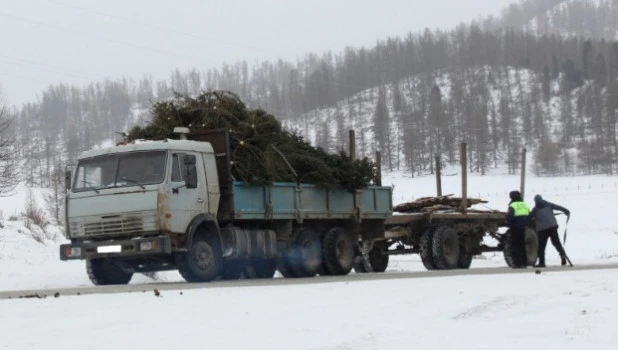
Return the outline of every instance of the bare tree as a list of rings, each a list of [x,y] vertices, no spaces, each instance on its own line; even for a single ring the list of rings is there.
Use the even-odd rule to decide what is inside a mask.
[[[13,116],[10,116],[4,104],[0,108],[0,196],[9,196],[18,184],[20,176],[19,157],[18,159],[13,129]]]

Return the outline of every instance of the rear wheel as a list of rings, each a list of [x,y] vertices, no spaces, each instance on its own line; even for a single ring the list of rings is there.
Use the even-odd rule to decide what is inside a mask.
[[[291,255],[289,255],[289,260],[291,264],[291,267],[297,277],[314,277],[318,272],[322,263],[322,250],[320,238],[316,231],[310,228],[302,228],[297,234],[292,245]]]
[[[538,236],[535,230],[531,228],[526,228],[525,235],[526,233],[526,243],[527,263],[529,266],[533,266],[535,264],[538,257],[538,249],[539,245]]]
[[[251,259],[249,263],[245,269],[245,276],[248,278],[273,278],[277,268],[275,261],[272,259],[265,259],[257,258],[255,259]]]
[[[247,265],[246,261],[238,259],[239,260],[234,260],[224,261],[221,273],[221,278],[225,280],[236,280],[241,278],[245,270],[246,265]]]
[[[97,259],[90,259],[86,260],[86,267],[89,278],[94,285],[105,285],[128,284],[134,273],[125,271],[118,263],[111,259],[99,258]]]
[[[460,256],[460,248],[457,234],[453,228],[448,226],[441,226],[436,229],[434,233],[432,249],[433,249],[433,260],[437,268],[442,270],[449,269],[453,269],[457,268]]]
[[[180,252],[176,254],[175,258],[178,270],[185,280],[189,282],[205,282],[213,280],[221,273],[223,263],[221,251],[218,243],[218,239],[213,235],[208,235],[207,230],[199,230],[196,233],[187,252]]]
[[[530,228],[526,228],[525,233],[526,266],[533,266],[536,262],[538,255],[538,237],[536,232]],[[506,262],[509,267],[524,267],[517,257],[517,247],[513,243],[512,233],[508,230],[505,235],[503,253]]]
[[[345,275],[349,273],[353,266],[355,253],[355,243],[352,235],[342,228],[338,227],[335,227],[326,232],[323,241],[323,261],[325,273],[329,275]]]
[[[427,270],[433,270],[438,269],[433,259],[433,243],[434,229],[430,228],[424,232],[420,238],[420,256],[423,264]]]

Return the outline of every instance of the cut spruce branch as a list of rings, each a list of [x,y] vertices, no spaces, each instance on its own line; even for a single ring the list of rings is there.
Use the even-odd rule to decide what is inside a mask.
[[[349,190],[359,189],[377,183],[377,173],[375,164],[367,158],[353,160],[342,150],[335,154],[330,154],[320,147],[313,147],[299,135],[283,129],[281,123],[272,115],[260,109],[251,110],[233,93],[226,91],[207,91],[194,98],[176,93],[173,99],[154,103],[152,109],[153,121],[145,127],[136,126],[126,135],[126,141],[131,142],[138,139],[154,140],[179,139],[173,132],[174,127],[182,126],[187,127],[194,133],[222,129],[227,130],[230,134],[232,177],[238,181],[263,184],[275,182],[298,182],[315,184],[330,187],[337,184]]]

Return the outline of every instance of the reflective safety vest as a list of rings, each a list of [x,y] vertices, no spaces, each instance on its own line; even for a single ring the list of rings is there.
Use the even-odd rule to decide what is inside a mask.
[[[514,214],[515,217],[524,216],[528,216],[530,211],[528,207],[525,202],[521,201],[517,201],[519,202],[514,202],[510,204],[510,206],[513,210]]]

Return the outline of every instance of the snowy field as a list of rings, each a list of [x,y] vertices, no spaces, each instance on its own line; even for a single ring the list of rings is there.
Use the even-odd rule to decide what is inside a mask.
[[[154,280],[136,274],[131,284],[144,284],[145,293],[48,297],[44,299],[0,300],[0,349],[126,349],[173,349],[187,347],[231,349],[399,349],[409,348],[518,349],[530,346],[541,346],[545,349],[618,349],[618,269],[560,272],[548,268],[538,275],[530,268],[529,273],[325,283],[321,284],[210,288],[202,290],[164,291],[157,298],[146,284]],[[525,199],[531,206],[533,194],[538,194],[571,210],[566,250],[574,264],[618,264],[618,223],[613,217],[618,199],[618,177],[590,176],[565,178],[528,178]],[[4,225],[0,230],[0,291],[27,289],[90,286],[82,261],[60,262],[58,256],[58,245],[64,242],[59,231],[48,227],[47,232],[26,229],[18,217],[24,206],[26,192],[21,189],[16,196],[0,199],[1,221]],[[506,209],[509,191],[519,187],[519,176],[493,175],[469,177],[469,196],[490,201],[476,208]],[[435,194],[435,179],[430,176],[412,178],[394,174],[383,179],[384,185],[394,185],[394,204]],[[386,273],[424,270],[417,256],[393,257]],[[473,260],[472,267],[505,267],[501,253],[487,253]],[[446,174],[442,180],[444,194],[461,195],[460,176]],[[547,249],[547,265],[559,265],[558,255],[550,243]],[[181,281],[177,272],[159,273],[159,281]],[[565,216],[559,216],[561,239],[565,226]],[[42,244],[32,239],[32,235],[45,237]]]

